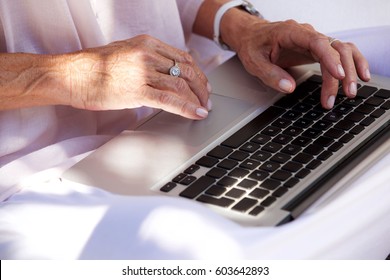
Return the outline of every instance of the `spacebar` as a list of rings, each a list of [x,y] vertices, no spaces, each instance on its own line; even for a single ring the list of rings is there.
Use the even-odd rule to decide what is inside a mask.
[[[237,148],[247,141],[250,138],[265,127],[279,116],[285,112],[285,110],[277,107],[272,106],[251,121],[242,128],[236,132],[222,143],[222,145],[227,146],[233,148]]]
[[[200,194],[205,190],[211,185],[215,182],[215,179],[206,176],[202,176],[183,191],[179,194],[180,196],[188,198],[194,198]]]

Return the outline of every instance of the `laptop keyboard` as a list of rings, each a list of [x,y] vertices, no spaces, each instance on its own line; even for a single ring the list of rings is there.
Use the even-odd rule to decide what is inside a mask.
[[[214,148],[161,188],[161,192],[169,192],[181,185],[185,187],[179,195],[183,197],[226,208],[253,216],[256,216],[295,187],[299,182],[321,166],[324,162],[373,124],[390,109],[390,90],[381,89],[359,84],[357,98],[349,99],[345,97],[340,87],[333,110],[324,110],[320,105],[321,77],[315,74],[311,78],[299,85],[293,94],[285,96],[227,139]]]

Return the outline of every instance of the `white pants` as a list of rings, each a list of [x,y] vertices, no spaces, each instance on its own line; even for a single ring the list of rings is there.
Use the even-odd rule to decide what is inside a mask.
[[[0,205],[0,259],[385,259],[390,250],[390,155],[387,155],[349,188],[339,192],[334,196],[316,203],[302,216],[294,222],[275,228],[244,228],[217,215],[202,205],[182,198],[152,197],[128,197],[114,195],[92,187],[61,182],[57,177],[67,162],[58,168],[39,173],[26,184],[25,188]],[[338,38],[355,42],[370,61],[372,72],[390,75],[389,69],[390,65],[390,27],[385,27],[333,34]]]

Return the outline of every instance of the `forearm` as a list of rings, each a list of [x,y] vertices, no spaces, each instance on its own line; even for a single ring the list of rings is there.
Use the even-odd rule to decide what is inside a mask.
[[[62,104],[69,105],[70,83],[70,73],[67,62],[67,55],[61,55],[55,56],[20,53],[2,53],[0,57],[0,110],[12,109],[25,107]]]
[[[266,20],[262,20],[258,18],[254,22],[254,16],[238,8],[230,8],[222,17],[220,25],[220,34],[222,41],[234,50],[239,50],[242,36],[244,36],[243,31],[248,29],[248,26],[255,23],[258,24],[262,22],[267,22]],[[213,28],[214,24],[215,15],[220,7],[231,0],[205,0],[199,10],[193,28],[194,33],[208,38],[213,39],[214,32]]]

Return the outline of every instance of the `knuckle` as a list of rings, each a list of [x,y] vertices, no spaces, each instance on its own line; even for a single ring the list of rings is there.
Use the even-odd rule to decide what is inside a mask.
[[[188,87],[187,83],[181,78],[175,78],[174,85],[175,90],[179,93],[186,91]]]

